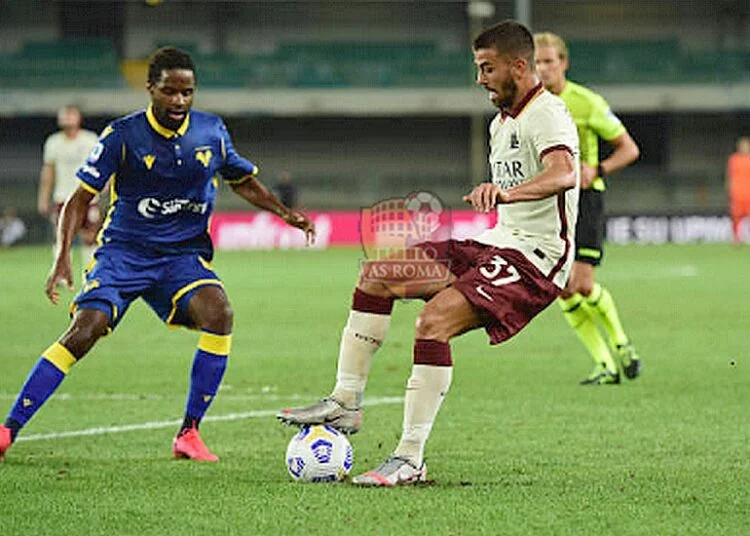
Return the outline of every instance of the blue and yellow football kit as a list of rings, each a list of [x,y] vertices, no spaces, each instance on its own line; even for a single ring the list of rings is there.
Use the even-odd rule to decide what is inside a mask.
[[[226,128],[220,117],[196,111],[191,112],[177,131],[169,130],[158,124],[150,108],[117,120],[104,129],[97,144],[77,174],[84,188],[93,193],[99,193],[109,180],[111,187],[111,205],[100,235],[100,245],[87,271],[85,285],[74,301],[73,308],[101,310],[108,315],[110,328],[114,329],[133,300],[141,296],[167,324],[195,327],[188,314],[188,304],[195,291],[206,285],[222,285],[209,264],[213,251],[207,228],[216,193],[215,177],[220,176],[225,182],[239,184],[257,174],[257,166],[236,154]],[[173,443],[173,456],[216,462],[219,458],[209,451],[199,436],[198,426],[219,389],[231,348],[231,333],[214,333],[202,326],[190,374],[190,388],[182,427]],[[44,351],[27,378],[4,424],[0,425],[0,460],[18,433],[59,386],[79,358],[58,340]]]
[[[220,117],[200,111],[191,111],[177,132],[158,124],[150,108],[118,119],[104,129],[95,148],[77,174],[84,189],[98,194],[109,180],[111,205],[99,236],[100,245],[87,272],[85,285],[74,301],[73,308],[99,309],[109,315],[111,329],[116,326],[133,300],[141,296],[165,323],[190,326],[186,305],[196,290],[205,285],[221,285],[221,281],[209,265],[214,253],[208,231],[209,218],[213,209],[218,176],[230,184],[238,184],[256,175],[258,170],[253,163],[239,156],[233,146],[227,129]]]

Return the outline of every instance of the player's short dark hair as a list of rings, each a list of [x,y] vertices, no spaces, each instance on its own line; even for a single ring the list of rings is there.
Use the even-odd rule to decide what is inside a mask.
[[[534,56],[534,42],[533,35],[527,27],[515,20],[507,19],[485,30],[474,39],[473,46],[474,50],[490,48],[494,48],[501,54],[508,55],[514,58],[519,57],[527,60],[531,66],[533,66]]]
[[[190,54],[182,50],[175,47],[164,47],[155,51],[149,58],[148,71],[148,78],[147,80],[149,84],[156,84],[160,79],[163,70],[180,69],[191,70],[196,76],[194,63]]]

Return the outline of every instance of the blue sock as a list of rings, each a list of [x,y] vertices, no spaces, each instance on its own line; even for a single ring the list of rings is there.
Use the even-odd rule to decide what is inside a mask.
[[[76,360],[65,347],[59,343],[55,343],[44,352],[30,373],[17,398],[5,423],[14,438],[46,401],[57,389]]]
[[[218,390],[226,369],[229,352],[231,348],[231,335],[218,335],[202,330],[192,367],[190,389],[185,412],[185,418],[182,429],[197,427],[208,409]]]

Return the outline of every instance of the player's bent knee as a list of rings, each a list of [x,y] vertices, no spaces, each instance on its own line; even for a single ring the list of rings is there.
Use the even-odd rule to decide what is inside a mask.
[[[594,285],[593,281],[588,280],[586,281],[581,281],[578,286],[578,292],[585,297],[590,296],[593,291]]]
[[[226,298],[223,299],[204,302],[195,310],[196,326],[200,329],[204,329],[219,334],[228,334],[232,332],[234,312],[231,306]]]
[[[565,289],[561,295],[566,299],[567,299],[578,293],[586,296],[590,294],[592,289],[592,284],[587,284],[585,278],[577,277],[571,277],[568,282]]]
[[[575,293],[572,289],[566,286],[566,288],[562,290],[559,297],[563,300],[567,300],[571,298]],[[560,306],[564,308],[564,304],[560,303]]]
[[[367,274],[361,273],[357,283],[357,288],[362,292],[368,295],[383,298],[389,298],[394,297],[388,286],[382,282],[371,279]]]
[[[227,303],[224,308],[220,316],[222,324],[226,327],[226,332],[231,333],[233,325],[234,317],[234,313],[232,307]]]
[[[84,357],[94,345],[98,339],[107,334],[109,323],[109,319],[107,315],[101,311],[90,309],[82,309],[77,312],[72,323],[60,340],[61,344],[70,351],[73,356],[78,360]]]
[[[447,342],[452,335],[448,329],[448,324],[443,321],[443,317],[438,311],[431,311],[425,308],[416,320],[415,333],[415,338],[420,339],[428,339],[443,342]]]
[[[227,334],[231,333],[233,322],[233,311],[226,295],[221,287],[215,286],[203,286],[191,299],[188,306],[188,313],[194,326],[199,329],[203,329],[218,334]]]
[[[198,328],[208,330],[215,333],[226,334],[231,333],[233,325],[233,320],[234,314],[230,304],[226,302],[222,304],[218,304],[208,307],[201,316]]]
[[[593,290],[595,284],[594,269],[593,265],[586,263],[577,261],[572,271],[567,285],[565,291],[571,294],[579,293],[584,296],[589,296]]]

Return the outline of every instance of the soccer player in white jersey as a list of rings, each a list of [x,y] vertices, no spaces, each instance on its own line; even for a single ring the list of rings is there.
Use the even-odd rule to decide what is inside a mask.
[[[56,229],[62,207],[69,195],[77,189],[79,184],[76,173],[98,141],[98,134],[82,128],[82,113],[76,105],[66,105],[58,111],[58,125],[60,130],[48,136],[44,144],[43,159],[37,200],[38,212],[43,216],[50,219],[53,227],[53,236],[57,236]],[[96,198],[90,206],[83,220],[79,234],[81,242],[81,260],[84,267],[88,264],[95,248],[96,236],[101,223],[101,215]]]
[[[472,330],[484,327],[493,345],[509,339],[556,299],[564,287],[573,261],[573,246],[579,188],[578,138],[576,128],[563,101],[543,88],[534,71],[534,42],[528,28],[510,19],[494,26],[475,38],[473,49],[478,83],[488,91],[490,100],[500,111],[492,123],[490,133],[492,182],[481,184],[463,198],[477,211],[488,212],[498,207],[498,224],[471,240],[421,243],[411,249],[423,251],[422,258],[431,258],[449,273],[443,282],[422,283],[406,276],[417,270],[387,270],[386,261],[372,261],[376,269],[366,263],[354,293],[352,309],[341,339],[336,386],[330,396],[309,407],[284,410],[277,415],[282,422],[298,425],[326,424],[354,434],[361,426],[361,400],[374,354],[387,334],[394,300],[401,297],[428,299],[416,323],[413,370],[406,387],[402,438],[392,455],[378,467],[354,478],[354,484],[378,486],[406,485],[426,480],[423,451],[441,403],[452,381],[451,339]],[[386,279],[367,277],[372,274],[390,273]],[[400,259],[420,258],[415,250]]]

